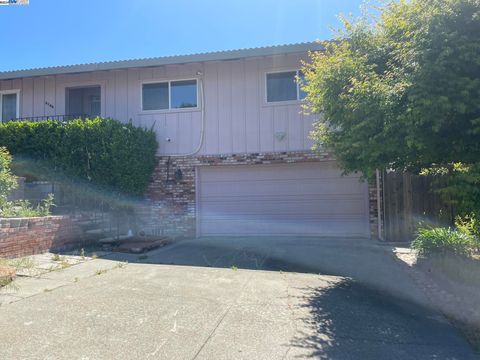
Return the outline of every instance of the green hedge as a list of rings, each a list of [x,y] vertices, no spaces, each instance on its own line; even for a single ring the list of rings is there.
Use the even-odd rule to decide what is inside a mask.
[[[412,243],[411,247],[419,252],[419,255],[427,257],[434,255],[468,257],[473,253],[475,246],[475,238],[470,235],[454,229],[438,227],[436,228],[425,227],[418,230],[417,236]]]
[[[47,164],[49,169],[55,174],[62,174],[81,181],[87,181],[101,187],[126,194],[137,195],[142,195],[149,184],[156,162],[155,156],[158,145],[155,134],[152,130],[136,127],[131,124],[124,124],[116,120],[105,118],[79,119],[67,122],[60,122],[52,120],[37,122],[31,122],[25,121],[0,124],[0,145],[4,146],[17,158],[26,158],[34,161],[38,164]]]

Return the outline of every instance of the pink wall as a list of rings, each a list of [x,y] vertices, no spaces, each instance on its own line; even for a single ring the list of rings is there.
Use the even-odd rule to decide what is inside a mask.
[[[200,154],[220,154],[307,150],[313,145],[308,137],[313,118],[302,114],[300,104],[295,102],[274,105],[265,103],[265,72],[297,69],[300,65],[300,59],[305,59],[306,55],[291,54],[229,61],[217,61],[136,69],[92,72],[88,73],[28,78],[0,82],[0,90],[21,89],[20,117],[39,116],[61,114],[65,114],[65,88],[75,86],[98,85],[102,87],[101,99],[102,115],[125,121],[132,119],[135,125],[155,128],[160,145],[159,154],[189,153],[196,148],[200,137],[201,121],[201,110],[176,110],[149,112],[141,112],[141,85],[143,81],[156,81],[195,78],[203,79],[205,99],[205,138]],[[278,132],[284,132],[287,136],[281,141],[274,136]],[[52,104],[54,108],[49,107],[46,103]],[[196,75],[199,71],[204,75]],[[172,139],[167,143],[166,138]]]

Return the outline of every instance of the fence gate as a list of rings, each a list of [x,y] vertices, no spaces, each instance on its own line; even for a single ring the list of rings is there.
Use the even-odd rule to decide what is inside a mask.
[[[451,204],[434,191],[434,188],[443,180],[431,175],[425,176],[414,175],[409,173],[388,172],[383,174],[384,198],[384,217],[385,239],[388,241],[411,241],[414,237],[419,223],[423,222],[430,225],[435,225],[448,226],[453,224],[454,212]]]

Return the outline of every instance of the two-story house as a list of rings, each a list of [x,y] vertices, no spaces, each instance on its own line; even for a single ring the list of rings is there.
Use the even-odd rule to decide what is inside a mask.
[[[197,54],[14,71],[0,73],[0,98],[1,120],[24,119],[42,120],[48,118],[67,120],[81,115],[110,117],[124,122],[131,121],[136,125],[155,128],[159,143],[158,156],[159,162],[147,196],[152,202],[156,221],[174,232],[200,236],[231,235],[264,235],[349,236],[376,237],[378,232],[379,188],[361,181],[356,173],[344,176],[329,151],[312,152],[309,134],[316,115],[303,115],[301,105],[304,94],[295,80],[300,74],[301,60],[308,60],[308,51],[321,51],[321,46],[316,43],[299,44]]]

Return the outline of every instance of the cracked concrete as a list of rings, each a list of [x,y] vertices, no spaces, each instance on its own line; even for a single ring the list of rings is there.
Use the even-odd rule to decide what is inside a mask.
[[[343,264],[343,271],[337,263],[352,259],[351,255],[342,258],[338,251],[350,251],[345,241],[343,250],[338,243],[329,251],[328,244],[319,250],[300,239],[291,239],[291,248],[284,242],[282,247],[256,248],[251,243],[235,240],[228,246],[225,239],[216,246],[213,240],[188,241],[148,253],[146,257],[117,254],[104,254],[106,258],[81,262],[62,270],[46,273],[37,278],[29,278],[18,293],[4,293],[0,297],[15,297],[16,301],[0,305],[0,354],[7,359],[275,359],[315,358],[336,359],[477,359],[466,341],[445,319],[429,308],[378,288],[373,288],[361,280],[371,269],[359,271],[357,278],[350,265]],[[327,275],[311,272],[315,255],[318,263],[317,273],[331,264]],[[373,251],[367,262],[378,266],[383,260],[374,257],[384,253]],[[305,262],[300,264],[292,248],[303,248]],[[409,280],[400,274],[394,273],[390,277],[399,282]],[[381,271],[394,272],[398,268],[385,264]],[[337,254],[333,261],[321,259],[330,252]],[[45,293],[43,286],[54,283],[58,285]],[[367,256],[366,250],[356,246],[355,251]],[[127,259],[131,263],[120,266],[118,261]],[[208,267],[203,257],[218,267]],[[109,270],[96,276],[98,269]],[[174,265],[167,262],[176,262],[184,265]]]

